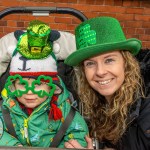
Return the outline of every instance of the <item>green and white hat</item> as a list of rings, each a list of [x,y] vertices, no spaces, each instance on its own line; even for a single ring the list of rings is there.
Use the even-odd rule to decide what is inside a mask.
[[[50,35],[51,31],[49,26],[45,23],[41,21],[37,20],[34,20],[30,22],[26,32],[22,34],[17,38],[19,39],[17,45],[16,49],[13,55],[10,65],[10,75],[13,75],[18,74],[24,77],[28,76],[29,77],[37,77],[41,75],[51,76],[52,77],[56,77],[57,75],[57,63],[55,55],[54,55],[52,47],[53,45],[52,41],[50,41]],[[52,36],[56,36],[57,32],[53,32]]]
[[[102,53],[114,50],[127,50],[131,52],[134,55],[138,54],[141,48],[141,41],[135,38],[127,39],[126,38],[118,20],[114,18],[110,17],[96,17],[98,18],[93,18],[85,21],[78,26],[77,27],[75,31],[76,41],[76,46],[77,48],[75,52],[74,52],[66,58],[65,63],[71,66],[75,66],[77,65],[84,60]]]

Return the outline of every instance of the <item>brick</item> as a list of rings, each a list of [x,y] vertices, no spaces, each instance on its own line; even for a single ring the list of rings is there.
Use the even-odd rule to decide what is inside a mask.
[[[24,26],[25,30],[29,25],[29,22],[25,21],[27,22],[24,22]]]
[[[55,0],[55,2],[64,3],[68,3],[68,0]]]
[[[120,13],[116,14],[116,18],[121,21],[130,21],[134,19],[134,15],[132,14],[118,14]]]
[[[55,22],[55,18],[53,17],[49,17],[43,16],[41,17],[36,17],[37,20],[40,20],[48,24],[51,22],[54,23]]]
[[[145,8],[144,7],[143,14],[147,15],[145,14],[150,15],[150,8]]]
[[[150,41],[150,35],[140,35],[140,39],[143,41]]]
[[[117,6],[122,6],[123,5],[123,1],[121,0],[114,0],[114,5]]]
[[[149,29],[145,29],[145,34],[150,35],[150,27]]]
[[[20,15],[20,19],[18,20],[23,21],[28,21],[35,20],[37,18],[35,16],[31,16],[33,15],[26,13],[28,14],[24,14]]]
[[[0,32],[0,38],[4,36],[5,35],[7,34]]]
[[[20,15],[18,14],[9,14],[4,17],[6,20],[19,20]]]
[[[93,4],[91,5],[95,4],[95,0],[86,0],[86,4]]]
[[[73,18],[72,20],[72,24],[80,24],[81,22],[82,21],[76,18]],[[86,16],[87,16],[87,15],[86,14]]]
[[[67,31],[74,31],[76,27],[76,25],[67,25]]]
[[[56,7],[69,7],[68,3],[56,3]]]
[[[58,30],[59,26],[59,24],[51,23],[50,22],[50,27],[55,30]]]
[[[104,5],[105,0],[96,0],[95,3],[97,5]]]
[[[99,12],[85,12],[85,14],[87,17],[88,18],[93,18],[99,16]]]
[[[142,47],[143,49],[146,48],[144,49],[148,48],[149,50],[150,46],[150,42],[144,41],[142,41]]]
[[[136,15],[135,18],[135,20],[146,21],[150,21],[150,16],[146,15]]]
[[[134,0],[136,1],[132,1],[131,6],[134,7],[140,7],[140,0]]]
[[[106,12],[113,13],[125,13],[125,8],[123,7],[116,6],[114,7],[110,6],[106,6],[105,9]],[[108,10],[109,10],[109,11],[108,12]]]
[[[82,4],[83,5],[76,4],[78,5],[74,5],[73,8],[81,11],[91,11],[91,6]]]
[[[106,0],[104,3],[104,5],[107,5],[114,6],[114,0]]]
[[[143,26],[141,27],[146,28],[150,28],[150,22],[148,21],[146,22],[145,20],[143,23]]]
[[[65,23],[70,24],[72,20],[72,18],[65,18],[59,17],[55,17],[55,22],[58,23]]]
[[[141,7],[145,7],[150,8],[150,1],[148,0],[144,0],[142,1],[141,2]]]
[[[16,27],[17,25],[16,26],[16,21],[14,20],[8,20],[7,23],[8,26],[12,27]]]
[[[136,34],[145,34],[145,29],[141,28],[137,28],[139,29],[136,29]]]
[[[144,8],[126,8],[126,13],[133,14],[143,14]]]
[[[77,3],[78,4],[86,4],[86,0],[78,0]]]
[[[4,31],[3,27],[0,27],[0,32],[3,32]]]
[[[127,27],[133,27],[138,28],[142,27],[143,21],[126,21],[125,23],[124,21],[124,26]]]
[[[7,26],[7,21],[4,21],[0,20],[0,26]]]
[[[139,35],[131,34],[126,34],[126,38],[128,39],[132,38],[136,38],[140,40]]]
[[[105,13],[101,12],[103,13],[99,13],[99,16],[103,16],[114,17],[115,19],[116,15],[115,13],[109,13],[103,12]]]
[[[15,32],[13,31],[18,30],[18,28],[6,27],[4,28],[4,32],[6,32],[6,34],[11,32]]]
[[[127,28],[127,29],[126,33],[129,34],[135,34],[135,28]]]
[[[66,31],[67,29],[67,24],[59,24],[58,29],[58,30],[62,31]]]
[[[68,3],[77,3],[77,0],[68,0]]]
[[[15,0],[13,2],[9,0],[2,0],[1,6],[2,5],[6,7],[11,7],[20,6],[20,2],[19,2]]]
[[[24,22],[17,22],[17,27],[24,27]]]
[[[106,10],[105,6],[93,5],[90,6],[90,11],[87,11],[90,12],[92,11],[93,12],[102,12]]]
[[[127,7],[128,6],[132,6],[132,1],[127,0],[123,0],[123,6]]]

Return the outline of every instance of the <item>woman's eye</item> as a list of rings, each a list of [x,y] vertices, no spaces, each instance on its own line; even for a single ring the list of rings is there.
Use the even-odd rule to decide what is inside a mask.
[[[105,63],[111,63],[115,60],[111,58],[107,59],[106,58]]]
[[[88,61],[84,63],[84,66],[87,67],[93,67],[95,64],[96,63],[92,61]]]

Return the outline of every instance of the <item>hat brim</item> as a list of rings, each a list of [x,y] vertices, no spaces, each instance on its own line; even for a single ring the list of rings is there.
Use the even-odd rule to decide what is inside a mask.
[[[134,55],[138,54],[139,50],[140,52],[141,46],[141,41],[138,40],[134,38],[130,39],[128,39],[128,40],[115,43],[101,44],[99,44],[92,46],[85,47],[79,50],[77,50],[71,54],[71,55],[66,58],[65,63],[66,64],[70,66],[76,66],[81,62],[84,60],[89,59],[87,58],[93,57],[99,54],[115,50],[127,50],[129,51]]]

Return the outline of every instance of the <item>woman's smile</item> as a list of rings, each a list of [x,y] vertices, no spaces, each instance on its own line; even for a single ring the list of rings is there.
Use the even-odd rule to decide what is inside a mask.
[[[101,85],[107,85],[113,80],[111,79],[107,80],[105,80],[97,82]]]

